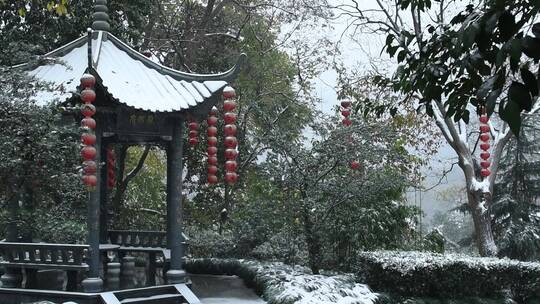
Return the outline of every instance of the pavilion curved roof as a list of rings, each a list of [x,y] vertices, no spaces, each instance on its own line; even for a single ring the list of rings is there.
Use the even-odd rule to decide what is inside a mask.
[[[89,49],[91,49],[91,71],[97,76],[98,84],[102,86],[110,96],[118,102],[135,109],[154,112],[177,112],[190,109],[206,101],[220,96],[224,87],[231,81],[235,79],[246,57],[243,53],[235,66],[226,72],[218,74],[197,74],[181,72],[164,66],[151,60],[135,50],[110,33],[101,31],[93,32],[90,45],[88,36],[84,36],[43,56],[45,58],[54,58],[58,60],[48,61],[42,65],[30,68],[29,74],[37,79],[51,84],[53,91],[44,90],[38,91],[35,97],[36,101],[41,104],[49,103],[54,100],[64,101],[71,98],[77,90],[81,76],[89,70],[90,54]]]

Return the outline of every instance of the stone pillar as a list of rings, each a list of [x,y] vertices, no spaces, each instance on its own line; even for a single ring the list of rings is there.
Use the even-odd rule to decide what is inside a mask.
[[[89,276],[82,282],[83,290],[86,292],[100,292],[103,288],[103,281],[100,277],[100,254],[99,250],[100,238],[100,210],[101,194],[102,176],[101,172],[104,170],[101,157],[102,135],[101,129],[98,121],[96,132],[96,141],[95,148],[98,152],[96,157],[97,169],[96,175],[98,179],[97,186],[89,194],[89,199],[87,209],[87,229],[88,231],[87,242],[90,247],[88,254],[88,260],[89,270],[87,274]]]
[[[182,230],[182,181],[183,163],[182,159],[183,147],[183,140],[182,127],[184,122],[180,119],[176,119],[175,121],[171,121],[173,130],[172,135],[172,139],[167,150],[167,217],[167,234],[168,246],[171,251],[170,269],[166,272],[166,277],[169,284],[186,283],[186,274],[183,268],[183,259]]]

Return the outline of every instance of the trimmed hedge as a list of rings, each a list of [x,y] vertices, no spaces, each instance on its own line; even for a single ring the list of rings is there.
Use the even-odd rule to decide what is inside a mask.
[[[378,252],[363,252],[358,255],[355,265],[358,279],[366,283],[375,290],[398,294],[402,296],[449,298],[471,297],[510,298],[522,303],[531,301],[540,297],[540,263],[523,262],[507,259],[470,257],[461,255],[449,255],[419,252],[402,252],[380,251]]]

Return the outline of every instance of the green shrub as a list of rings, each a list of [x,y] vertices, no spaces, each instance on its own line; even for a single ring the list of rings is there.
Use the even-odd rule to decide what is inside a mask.
[[[359,279],[376,290],[394,293],[404,296],[413,296],[447,298],[474,297],[503,298],[510,297],[521,302],[540,297],[540,263],[521,262],[507,259],[489,258],[479,258],[460,255],[448,255],[419,252],[402,252],[381,251],[377,252],[364,252],[357,255],[356,270]]]

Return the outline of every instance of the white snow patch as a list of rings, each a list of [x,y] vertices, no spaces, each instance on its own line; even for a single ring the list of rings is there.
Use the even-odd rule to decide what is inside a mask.
[[[484,193],[488,193],[489,192],[490,184],[489,180],[486,178],[480,182],[476,179],[473,179],[472,182],[471,186],[471,190],[476,191],[480,191]]]

